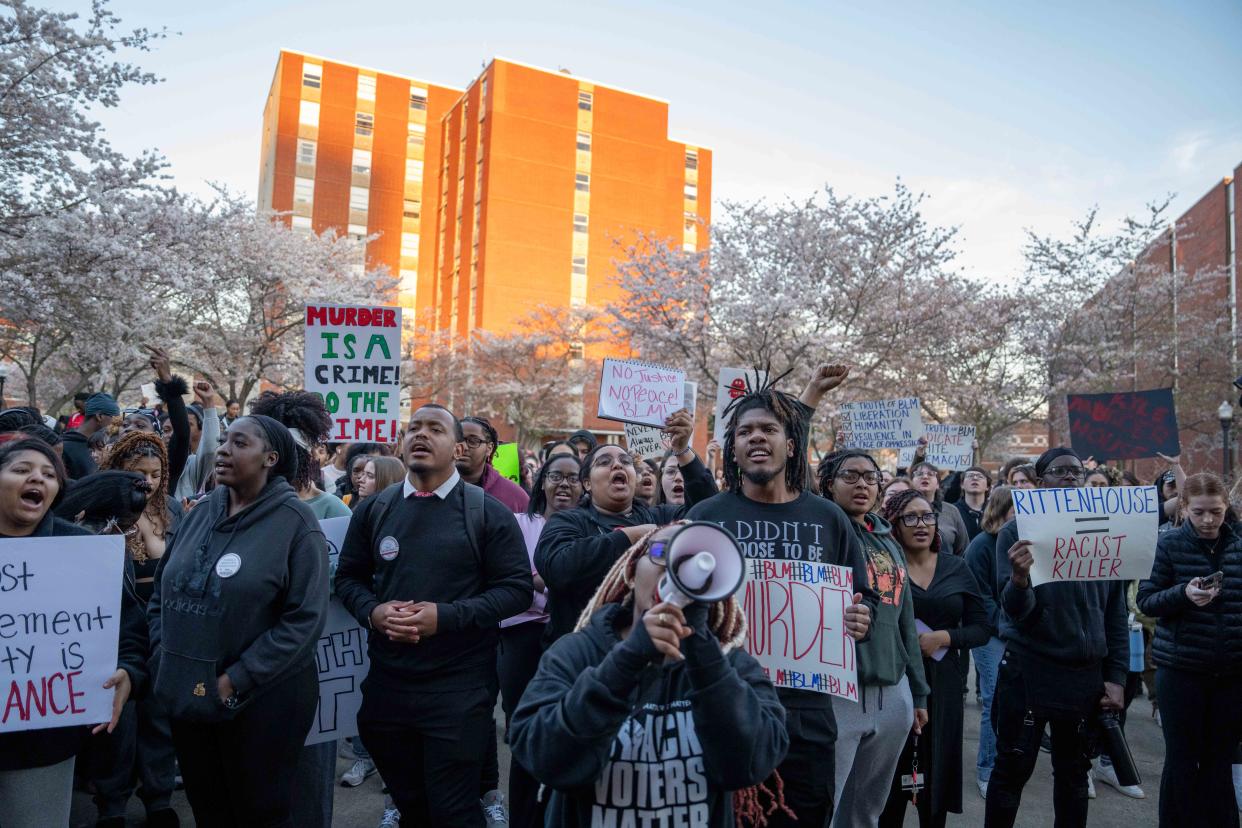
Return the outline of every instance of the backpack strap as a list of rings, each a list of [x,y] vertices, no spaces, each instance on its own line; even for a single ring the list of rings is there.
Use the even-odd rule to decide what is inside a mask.
[[[482,564],[481,538],[485,535],[486,528],[484,507],[486,494],[481,487],[468,483],[464,483],[465,520],[467,539],[470,545],[475,564]]]

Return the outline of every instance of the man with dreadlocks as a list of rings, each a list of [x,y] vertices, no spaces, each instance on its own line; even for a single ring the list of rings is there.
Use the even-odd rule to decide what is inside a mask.
[[[781,808],[780,790],[758,787],[780,762],[788,745],[782,707],[762,668],[742,647],[746,621],[734,598],[712,604],[694,603],[682,610],[658,597],[658,583],[666,567],[665,550],[676,526],[647,533],[615,562],[579,619],[576,631],[559,639],[545,654],[512,719],[511,742],[515,759],[552,790],[545,824],[560,826],[694,826],[704,828],[733,828],[736,815],[757,827],[766,824],[766,815]]]
[[[847,632],[858,641],[866,637],[879,595],[869,585],[864,557],[845,513],[834,502],[807,492],[808,470],[807,448],[810,418],[824,394],[842,383],[850,371],[845,365],[820,365],[799,400],[776,389],[777,379],[734,400],[726,412],[728,423],[722,452],[727,490],[689,509],[688,519],[717,522],[738,538],[747,557],[802,560],[850,567],[858,591],[844,613]],[[773,814],[769,826],[824,826],[831,820],[834,790],[836,726],[830,695],[812,690],[780,688],[776,691],[786,710],[790,743],[788,755],[779,768],[791,814],[781,811]],[[820,623],[818,614],[806,624]]]

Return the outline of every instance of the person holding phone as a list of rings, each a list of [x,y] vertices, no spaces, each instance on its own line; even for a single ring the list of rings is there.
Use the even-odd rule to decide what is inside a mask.
[[[1177,493],[1182,524],[1159,538],[1151,576],[1139,585],[1136,604],[1144,614],[1157,619],[1153,653],[1166,752],[1160,792],[1159,825],[1239,826],[1239,816],[1233,796],[1231,767],[1242,732],[1242,626],[1242,541],[1236,525],[1227,518],[1228,506],[1225,485],[1216,475],[1201,473],[1187,477]]]

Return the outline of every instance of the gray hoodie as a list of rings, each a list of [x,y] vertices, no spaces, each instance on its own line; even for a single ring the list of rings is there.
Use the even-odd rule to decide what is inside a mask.
[[[284,478],[270,482],[252,505],[229,517],[227,487],[218,488],[192,510],[169,537],[168,551],[161,560],[149,609],[155,692],[172,717],[200,721],[219,721],[234,713],[220,703],[216,689],[217,676],[228,673],[241,704],[237,709],[314,660],[314,648],[324,626],[328,604],[327,545],[317,520]]]

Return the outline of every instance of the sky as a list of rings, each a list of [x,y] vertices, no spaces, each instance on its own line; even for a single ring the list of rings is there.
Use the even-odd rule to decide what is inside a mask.
[[[112,141],[127,152],[154,147],[167,157],[177,187],[206,194],[212,181],[253,195],[257,188],[262,110],[281,47],[463,88],[493,56],[502,56],[669,100],[671,138],[713,148],[714,201],[801,198],[828,184],[841,193],[864,196],[890,193],[897,178],[928,197],[923,210],[932,223],[959,227],[957,265],[970,277],[1006,281],[1020,277],[1025,231],[1062,234],[1094,204],[1112,224],[1171,193],[1176,217],[1242,162],[1242,106],[1236,93],[1242,73],[1242,4],[1236,0],[1002,3],[974,2],[736,2],[589,2],[425,2],[221,0],[201,4],[113,0],[111,7],[127,26],[165,27],[176,33],[139,61],[165,79],[159,86],[128,90],[119,109],[100,113]],[[87,11],[88,0],[55,0],[54,9]]]

